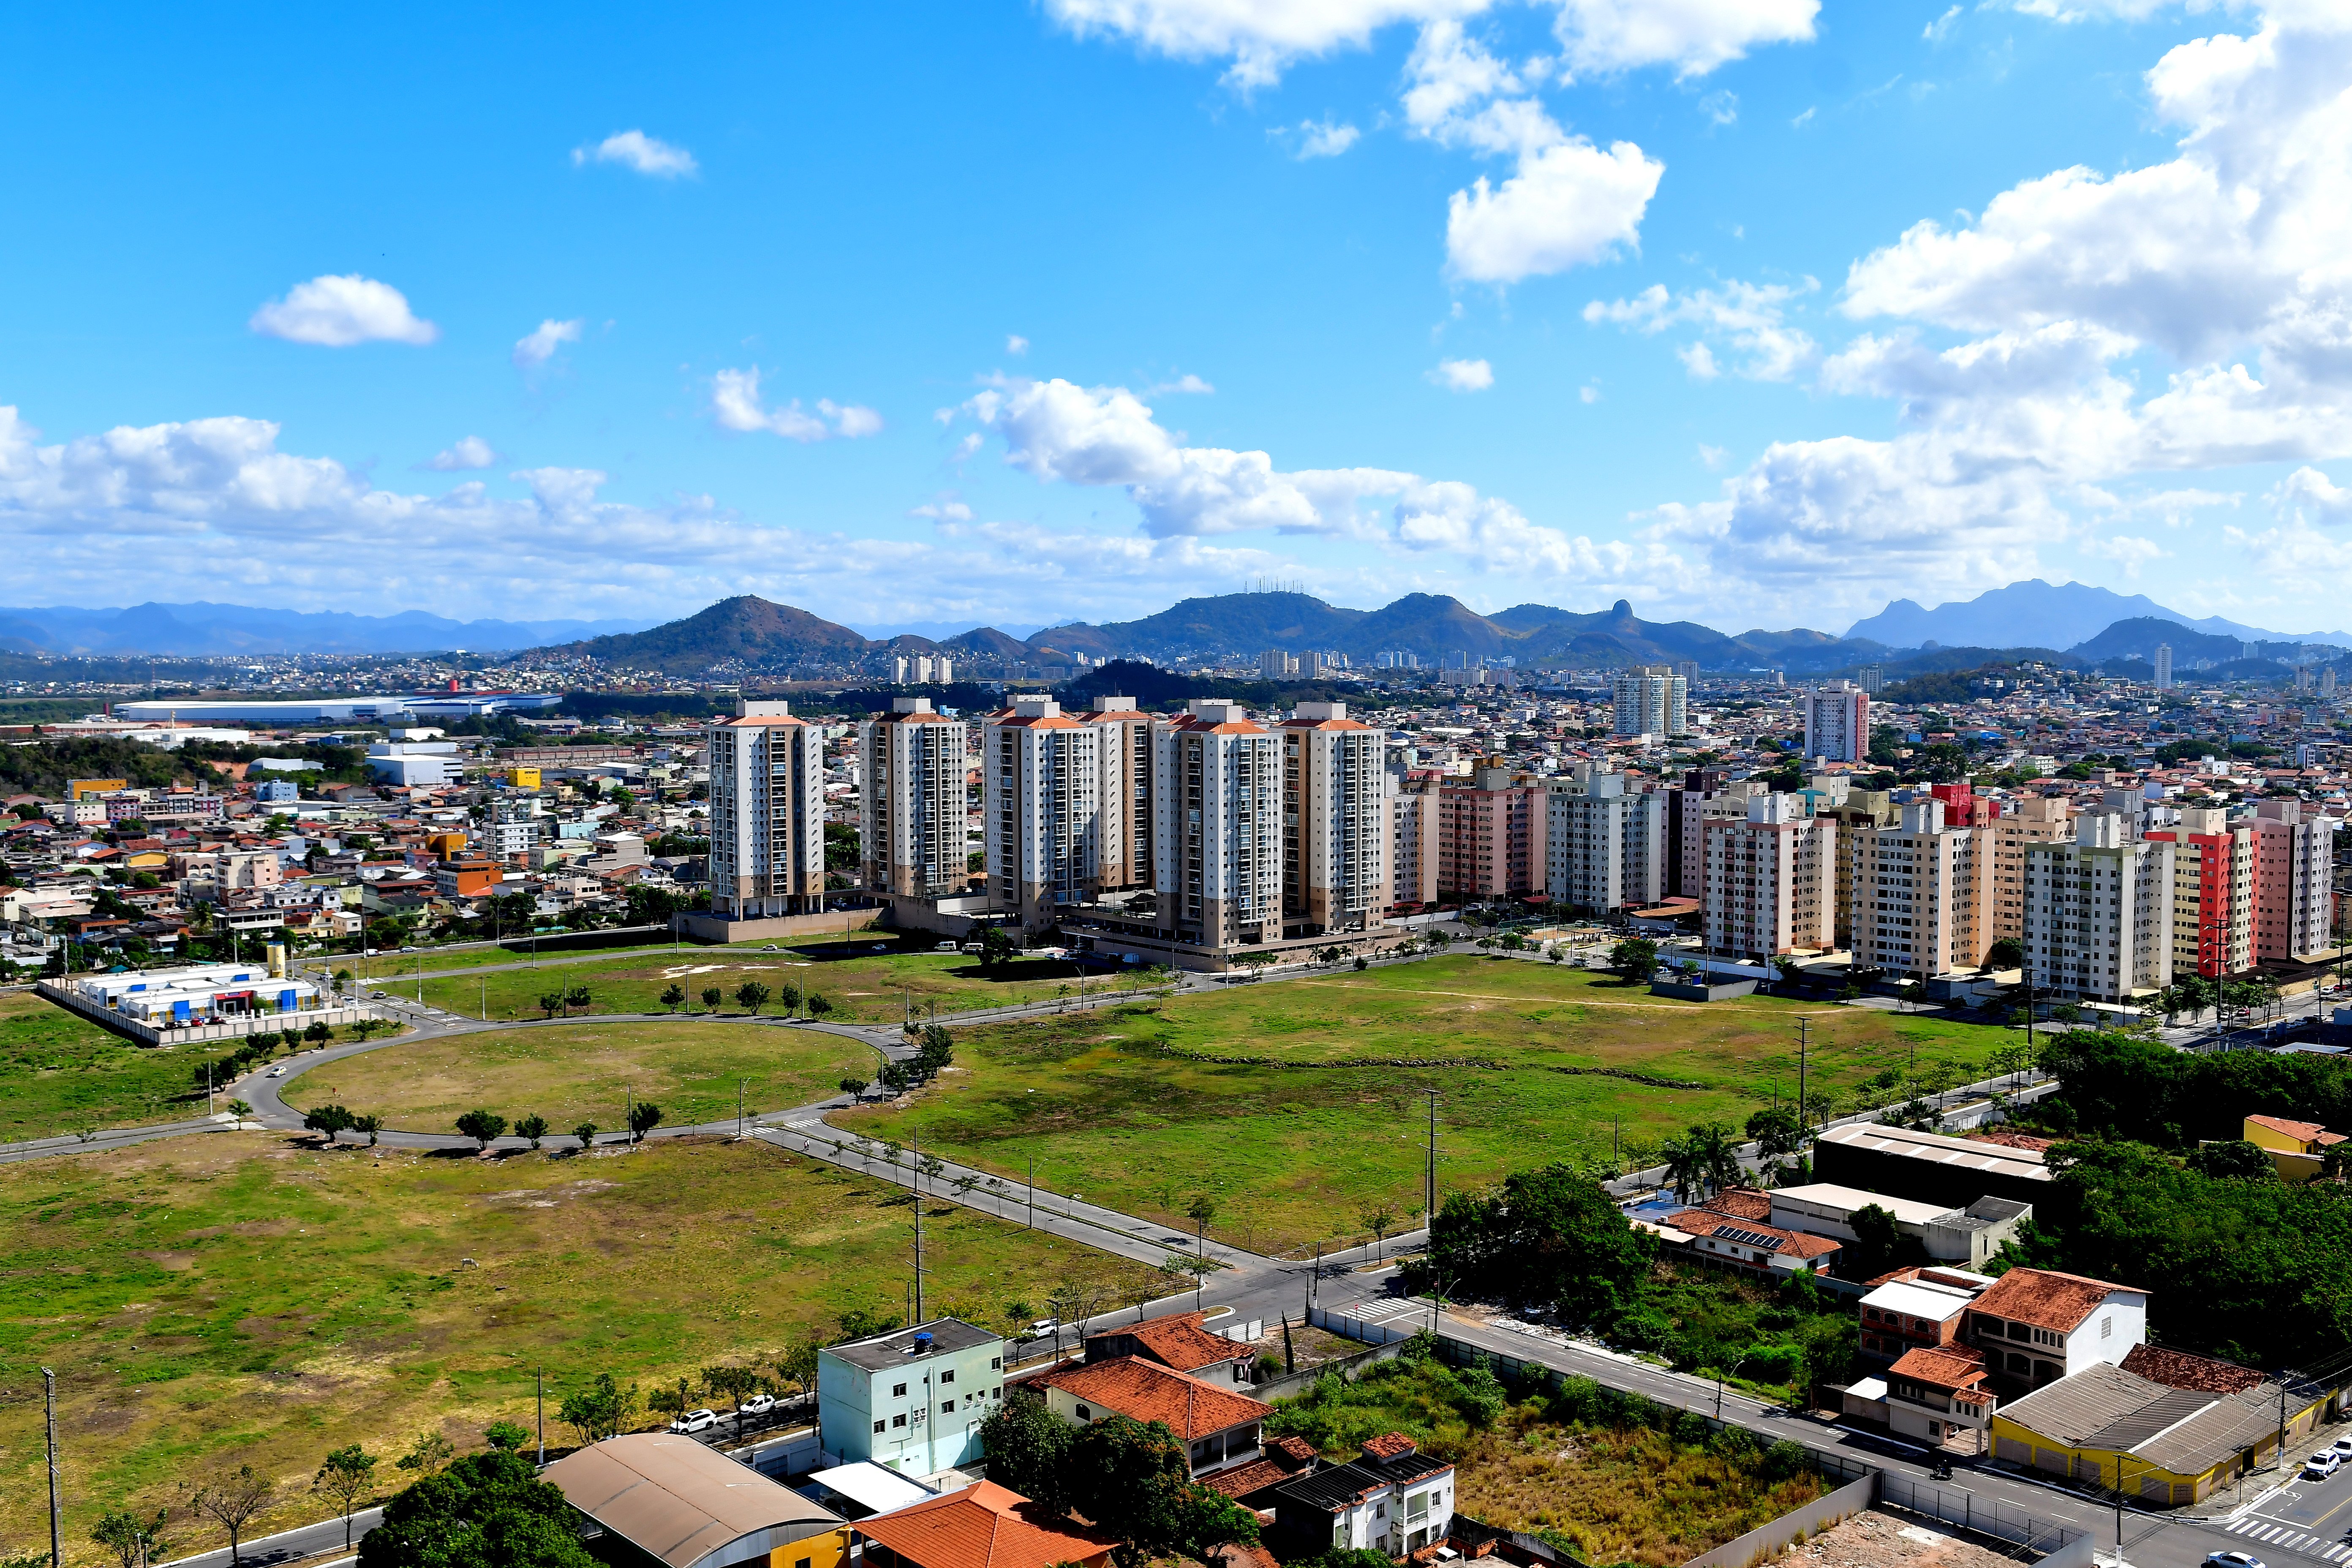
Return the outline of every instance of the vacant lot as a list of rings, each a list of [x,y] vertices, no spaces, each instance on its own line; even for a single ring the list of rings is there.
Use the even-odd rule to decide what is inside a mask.
[[[832,1339],[841,1312],[901,1313],[909,1273],[910,1206],[902,1192],[758,1144],[694,1137],[591,1155],[441,1158],[384,1149],[320,1152],[276,1135],[216,1133],[143,1146],[103,1158],[64,1157],[0,1169],[0,1556],[46,1544],[39,1365],[58,1369],[68,1553],[95,1562],[86,1535],[100,1511],[133,1501],[159,1507],[218,1464],[249,1463],[278,1480],[282,1501],[254,1533],[332,1511],[308,1484],[327,1449],[352,1441],[391,1457],[428,1428],[470,1448],[488,1422],[502,1416],[531,1424],[533,1370],[547,1372],[550,1444],[574,1441],[554,1418],[560,1398],[604,1370],[647,1391],[722,1360],[745,1365],[816,1332]],[[994,1326],[1036,1315],[1057,1284],[1105,1283],[1121,1299],[1156,1275],[943,1205],[925,1220],[929,1310],[955,1310]],[[185,1522],[171,1537],[185,1551],[226,1542]]]
[[[0,993],[0,1142],[16,1142],[79,1131],[177,1119],[203,1110],[201,1092],[189,1099],[190,1064],[203,1059],[194,1053],[138,1047],[27,991]]]
[[[568,962],[435,979],[429,971],[423,984],[425,1001],[470,1017],[523,1018],[547,1016],[541,999],[577,987],[588,990],[593,1012],[654,1013],[668,1010],[660,998],[673,984],[684,993],[681,1012],[704,1012],[703,990],[720,991],[718,1011],[742,1014],[735,994],[745,982],[758,982],[778,994],[786,984],[825,996],[835,1018],[897,1023],[911,1009],[918,1016],[1041,1000],[1078,988],[1073,964],[1028,959],[984,972],[974,956],[870,949],[878,943],[861,942],[767,952],[743,948],[665,950],[582,963]],[[784,1009],[772,1000],[761,1011],[772,1016]],[[1097,976],[1086,982],[1089,990],[1106,983]],[[381,988],[397,989],[397,978],[387,978]],[[404,994],[416,994],[413,976]]]
[[[877,1054],[851,1038],[820,1031],[727,1021],[682,1019],[673,1022],[552,1025],[434,1039],[350,1058],[310,1070],[287,1087],[286,1100],[302,1108],[338,1102],[358,1112],[383,1115],[393,1129],[445,1131],[463,1111],[480,1107],[514,1119],[535,1112],[566,1131],[586,1120],[614,1130],[623,1126],[627,1095],[661,1106],[668,1125],[693,1125],[735,1115],[740,1081],[748,1112],[782,1110],[833,1096],[843,1077],[873,1078]]]
[[[1395,1219],[1416,1211],[1423,1186],[1430,1092],[1436,1093],[1440,1188],[1488,1184],[1512,1170],[1553,1161],[1632,1164],[1661,1138],[1703,1119],[1741,1123],[1751,1110],[1797,1092],[1798,1019],[1809,1021],[1807,1091],[1839,1098],[1880,1073],[1980,1068],[2007,1032],[1874,1011],[1758,998],[1708,1005],[1659,1000],[1581,972],[1510,961],[1451,958],[958,1032],[956,1068],[907,1106],[833,1114],[836,1124],[901,1142],[911,1125],[941,1154],[1016,1176],[1035,1158],[1038,1183],[1189,1228],[1183,1211],[1203,1192],[1220,1205],[1211,1230],[1253,1250],[1296,1250],[1368,1234],[1368,1210],[1385,1206]]]

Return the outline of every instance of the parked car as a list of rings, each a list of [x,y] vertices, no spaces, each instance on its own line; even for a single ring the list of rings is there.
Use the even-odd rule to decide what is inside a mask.
[[[2307,1479],[2325,1479],[2334,1475],[2343,1463],[2342,1457],[2331,1448],[2315,1452],[2307,1459],[2301,1477]]]
[[[715,1411],[705,1408],[688,1412],[669,1425],[668,1431],[677,1434],[697,1434],[709,1429],[718,1425],[719,1418]]]
[[[2204,1560],[2204,1568],[2267,1568],[2262,1560],[2245,1552],[2231,1551],[2210,1552]]]
[[[961,951],[959,944],[951,941],[942,941],[935,945],[934,952],[953,952]]]
[[[766,1415],[777,1407],[778,1402],[772,1395],[761,1392],[748,1398],[738,1406],[737,1413],[739,1416]]]
[[[2352,1437],[2336,1439],[2331,1446],[2331,1450],[2341,1458],[2352,1460]]]

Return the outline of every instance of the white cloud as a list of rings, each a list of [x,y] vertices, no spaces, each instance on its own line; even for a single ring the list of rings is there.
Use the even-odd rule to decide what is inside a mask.
[[[1762,45],[1811,41],[1820,0],[1560,0],[1557,30],[1565,47],[1569,69],[1575,74],[1610,73],[1650,66],[1671,66],[1680,79],[1704,75]]]
[[[1489,362],[1482,358],[1474,360],[1449,359],[1441,361],[1435,368],[1426,374],[1426,378],[1433,384],[1457,393],[1482,391],[1490,388],[1494,383],[1494,374]]]
[[[356,274],[322,276],[293,287],[284,300],[265,302],[247,322],[252,331],[292,342],[321,346],[346,347],[372,341],[399,342],[423,346],[437,340],[438,327],[414,315],[404,296],[392,286]]]
[[[2352,487],[2338,486],[2318,469],[2306,466],[2298,468],[2276,487],[2269,498],[2274,511],[2284,520],[2290,519],[2298,524],[2313,522],[2336,527],[2352,521]]]
[[[711,410],[714,420],[722,429],[738,432],[767,431],[797,442],[812,443],[837,437],[851,438],[876,435],[884,427],[880,415],[867,406],[837,405],[829,399],[819,399],[814,413],[804,412],[796,398],[782,407],[772,410],[762,407],[760,396],[761,372],[756,368],[719,370],[713,377]]]
[[[908,516],[929,519],[936,522],[960,523],[971,521],[975,515],[971,507],[959,500],[947,499],[909,509]]]
[[[1736,373],[1749,379],[1784,382],[1811,363],[1818,353],[1811,335],[1786,323],[1785,314],[1790,302],[1819,289],[1818,281],[1807,277],[1801,285],[1759,285],[1735,280],[1677,296],[1654,284],[1631,299],[1587,303],[1582,315],[1587,323],[1611,323],[1654,334],[1677,325],[1691,325],[1727,342],[1747,358]],[[1708,342],[1701,341],[1675,350],[1694,376],[1709,379],[1721,369]]]
[[[1302,161],[1341,155],[1354,145],[1360,136],[1360,129],[1351,123],[1338,121],[1328,115],[1323,121],[1301,121],[1295,130],[1300,139],[1296,157]]]
[[[559,321],[549,318],[531,332],[517,342],[512,352],[512,362],[518,369],[529,371],[543,366],[563,343],[580,342],[583,330],[582,320]]]
[[[1046,0],[1046,11],[1079,37],[1101,34],[1128,37],[1150,49],[1181,59],[1229,59],[1228,80],[1245,90],[1273,85],[1290,63],[1343,47],[1361,47],[1384,26],[1474,15],[1486,8],[1489,0]]]
[[[2144,564],[2171,554],[2154,541],[2144,537],[2126,535],[2087,537],[2078,542],[2077,549],[2084,555],[2113,562],[2119,565],[2126,578],[2137,579]]]
[[[1017,357],[1024,356],[1031,347],[1029,339],[1018,334],[1008,334],[1005,341],[1004,351],[1009,356]]]
[[[1605,153],[1580,136],[1520,159],[1517,171],[1496,188],[1482,175],[1468,191],[1457,191],[1449,201],[1447,233],[1448,269],[1457,279],[1476,282],[1507,283],[1606,258],[1637,241],[1639,224],[1664,168],[1631,142],[1617,142]]]
[[[1929,22],[1923,30],[1922,37],[1930,42],[1940,44],[1954,32],[1964,8],[1956,3],[1934,21]]]
[[[1581,402],[1589,405],[1597,404],[1601,398],[1601,393],[1598,385],[1589,384],[1580,388],[1579,395]]]
[[[1708,95],[1698,101],[1698,109],[1717,126],[1727,126],[1737,122],[1738,104],[1738,95],[1727,89]]]
[[[1214,394],[1214,386],[1197,374],[1187,373],[1170,382],[1154,384],[1143,389],[1139,395],[1147,398],[1163,395],[1207,395]]]
[[[1702,443],[1698,447],[1697,451],[1703,465],[1710,470],[1719,469],[1728,458],[1728,452],[1725,448]]]
[[[488,442],[478,437],[468,435],[437,454],[424,466],[434,471],[457,471],[484,469],[492,466],[498,459],[498,455]]]
[[[698,174],[698,164],[688,150],[646,135],[639,129],[613,134],[593,147],[574,148],[571,157],[575,167],[590,162],[620,164],[652,178],[673,179]]]

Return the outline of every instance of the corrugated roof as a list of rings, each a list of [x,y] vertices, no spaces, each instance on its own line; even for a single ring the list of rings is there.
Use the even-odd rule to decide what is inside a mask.
[[[2059,1446],[2080,1447],[2094,1434],[2169,1392],[2161,1385],[2107,1363],[2096,1363],[2082,1372],[2054,1382],[2001,1407],[2000,1415]]]
[[[2086,1447],[2130,1451],[2213,1403],[2215,1395],[2194,1390],[2163,1389],[2151,1400],[2090,1434],[2084,1441]]]
[[[1116,1543],[1064,1521],[1047,1519],[1018,1493],[983,1480],[971,1488],[887,1514],[857,1521],[858,1533],[927,1568],[1046,1568],[1064,1562],[1086,1563],[1102,1561]]]
[[[749,1534],[780,1527],[799,1527],[782,1539],[796,1540],[843,1524],[839,1516],[689,1436],[648,1433],[620,1436],[582,1449],[550,1465],[543,1478],[560,1488],[572,1505],[672,1568],[684,1568]]]
[[[2042,1152],[1875,1123],[1838,1126],[1819,1133],[1815,1142],[1914,1159],[1953,1168],[2008,1175],[2019,1179],[2046,1181],[2051,1179]]]

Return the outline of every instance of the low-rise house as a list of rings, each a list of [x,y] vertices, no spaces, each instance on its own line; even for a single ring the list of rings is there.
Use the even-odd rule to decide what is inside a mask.
[[[1018,1493],[983,1480],[967,1489],[859,1521],[854,1529],[864,1542],[863,1560],[867,1568],[1052,1568],[1069,1563],[1081,1568],[1108,1568],[1116,1541],[1037,1509]]]
[[[1867,1362],[1892,1363],[1911,1350],[1948,1348],[1959,1342],[1967,1308],[1994,1282],[1990,1277],[1958,1270],[1909,1268],[1878,1278],[1858,1306],[1860,1355]]]
[[[1202,1484],[1254,1510],[1269,1510],[1275,1507],[1274,1492],[1283,1484],[1319,1468],[1320,1458],[1311,1444],[1295,1435],[1266,1438],[1260,1458],[1239,1467],[1220,1470],[1205,1478]]]
[[[2145,1340],[2148,1294],[2143,1289],[2054,1271],[2015,1267],[1971,1302],[1964,1332],[1968,1343],[1981,1352],[1995,1385],[2012,1391],[2042,1386],[2097,1363],[2116,1364]]]
[[[575,1451],[548,1467],[543,1476],[600,1534],[629,1544],[620,1560],[661,1564],[663,1568],[721,1568],[757,1563],[765,1568],[851,1568],[851,1531],[843,1519],[792,1489],[689,1436],[637,1432],[616,1436]],[[613,1562],[612,1541],[598,1542],[598,1556]]]
[[[1247,1345],[1206,1331],[1203,1312],[1192,1311],[1171,1315],[1088,1336],[1083,1348],[1087,1363],[1134,1356],[1213,1382],[1245,1384],[1255,1352]]]
[[[1409,1437],[1392,1432],[1363,1445],[1356,1460],[1318,1469],[1282,1485],[1276,1492],[1276,1526],[1304,1549],[1370,1550],[1402,1557],[1448,1535],[1454,1513],[1454,1466],[1423,1455]]]
[[[1975,1434],[1970,1451],[1982,1451],[1983,1436],[1997,1402],[1982,1355],[1969,1348],[1918,1348],[1906,1352],[1885,1373],[1886,1423],[1893,1432],[1941,1447],[1965,1432]]]
[[[1815,1183],[1773,1191],[1769,1218],[1773,1226],[1850,1241],[1857,1238],[1851,1224],[1854,1213],[1873,1205],[1894,1215],[1897,1233],[1917,1243],[1927,1259],[1977,1268],[1989,1262],[2032,1214],[2032,1205],[1997,1196],[1980,1196],[1963,1208],[1866,1191],[1829,1183]]]
[[[1661,1238],[1707,1260],[1782,1276],[1807,1270],[1827,1270],[1843,1245],[1836,1239],[1777,1227],[1762,1217],[1750,1217],[1757,1198],[1763,1198],[1766,1215],[1769,1213],[1769,1196],[1746,1189],[1727,1189],[1702,1206],[1675,1213],[1664,1220]]]
[[[1194,1478],[1255,1461],[1261,1454],[1262,1423],[1273,1414],[1271,1406],[1224,1386],[1133,1355],[1057,1370],[1038,1380],[1049,1409],[1081,1426],[1117,1414],[1144,1423],[1160,1422],[1186,1444]]]
[[[2249,1115],[2243,1121],[2243,1138],[2263,1149],[2283,1181],[2303,1183],[2321,1174],[2329,1149],[2347,1141],[2345,1135],[2327,1131],[2320,1124],[2267,1116]]]

